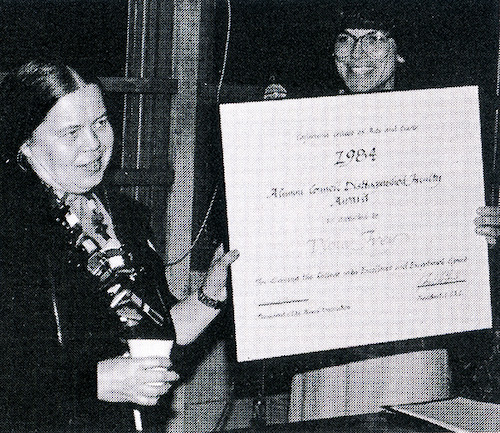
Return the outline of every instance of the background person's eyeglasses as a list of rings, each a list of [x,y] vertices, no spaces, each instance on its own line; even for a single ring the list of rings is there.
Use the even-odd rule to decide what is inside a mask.
[[[383,58],[388,54],[390,46],[389,40],[390,38],[388,34],[381,31],[374,31],[358,37],[348,32],[344,31],[337,36],[334,48],[334,56],[340,59],[344,59],[350,57],[357,44],[359,43],[362,50],[364,52],[370,57],[376,59]]]

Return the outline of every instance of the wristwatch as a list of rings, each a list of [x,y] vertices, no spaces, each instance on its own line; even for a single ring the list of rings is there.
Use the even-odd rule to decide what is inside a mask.
[[[218,310],[222,308],[226,303],[226,301],[222,301],[214,299],[206,295],[203,290],[203,286],[199,288],[198,293],[198,300],[207,306]]]

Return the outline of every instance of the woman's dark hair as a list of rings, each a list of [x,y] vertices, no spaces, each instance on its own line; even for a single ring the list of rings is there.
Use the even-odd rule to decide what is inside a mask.
[[[347,28],[376,29],[390,32],[393,36],[397,31],[397,23],[394,17],[385,10],[380,7],[365,7],[363,8],[350,8],[352,9],[344,8],[340,14],[340,24],[338,30],[341,31]]]
[[[381,30],[389,33],[391,37],[395,39],[399,47],[401,28],[401,18],[394,16],[391,10],[379,4],[360,4],[352,5],[343,5],[334,18],[327,27],[329,34],[327,48],[331,54],[333,51],[336,38],[338,34],[349,28],[354,29],[370,29]]]
[[[43,121],[47,114],[60,98],[88,84],[99,84],[96,78],[83,77],[69,66],[57,61],[32,60],[7,74],[0,84],[0,154],[3,162],[16,163],[16,156],[21,145],[30,138],[33,132]]]
[[[415,87],[414,77],[409,77],[412,68],[411,55],[408,54],[408,46],[412,45],[412,38],[407,36],[414,31],[409,29],[409,23],[407,15],[403,14],[398,14],[393,11],[401,11],[401,5],[398,9],[394,6],[398,4],[395,0],[381,3],[373,1],[356,2],[356,4],[347,4],[341,7],[336,20],[332,21],[331,33],[334,37],[329,38],[328,48],[330,53],[334,53],[334,46],[337,35],[347,29],[373,29],[388,32],[389,36],[395,40],[397,48],[397,54],[404,58],[404,63],[398,63],[398,71],[396,75],[396,89],[407,89]]]

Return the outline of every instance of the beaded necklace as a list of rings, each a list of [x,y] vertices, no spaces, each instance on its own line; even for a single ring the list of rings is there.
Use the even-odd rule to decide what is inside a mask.
[[[131,255],[126,253],[119,242],[102,247],[95,239],[84,232],[81,222],[77,215],[71,211],[69,206],[65,202],[67,195],[59,198],[51,188],[52,205],[56,211],[56,221],[66,229],[70,245],[82,253],[87,270],[99,280],[98,291],[106,295],[109,303],[109,308],[114,311],[122,318],[119,310],[125,307],[131,308],[139,313],[142,318],[147,318],[155,324],[161,327],[164,322],[164,317],[141,299],[133,290],[136,281],[143,269],[136,270],[131,263]],[[102,214],[94,216],[104,232]],[[77,266],[82,266],[81,262]]]

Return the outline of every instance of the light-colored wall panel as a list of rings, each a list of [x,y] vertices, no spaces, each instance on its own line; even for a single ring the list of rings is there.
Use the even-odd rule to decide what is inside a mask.
[[[406,353],[390,356],[374,358],[342,365],[329,367],[296,375],[292,382],[289,416],[289,421],[298,421],[379,412],[384,405],[411,403],[448,398],[450,393],[450,375],[446,350],[440,349]]]

